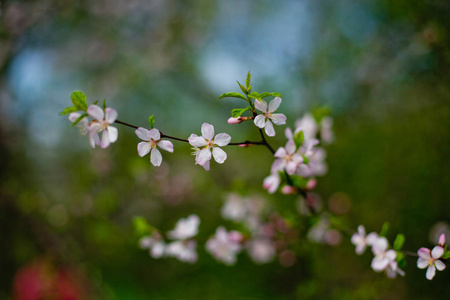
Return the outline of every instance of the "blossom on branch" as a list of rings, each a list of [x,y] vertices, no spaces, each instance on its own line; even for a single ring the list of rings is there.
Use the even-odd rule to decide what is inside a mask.
[[[80,133],[83,135],[85,135],[89,130],[89,122],[87,118],[85,117],[81,119],[76,126],[80,129]],[[77,112],[72,112],[74,113],[70,113],[68,118],[72,123],[76,121],[81,115],[81,114]]]
[[[362,254],[365,250],[367,246],[371,246],[376,240],[379,236],[374,232],[373,232],[366,236],[366,234],[365,229],[363,225],[359,225],[361,226],[358,226],[358,233],[353,234],[351,238],[351,242],[356,246],[355,250],[358,255]]]
[[[395,260],[398,254],[393,250],[388,250],[388,240],[384,237],[377,237],[372,243],[372,251],[375,256],[372,261],[371,266],[374,271],[379,272],[387,269]]]
[[[169,232],[168,233],[168,237],[172,239],[186,240],[198,234],[198,227],[200,223],[200,220],[198,216],[194,214],[193,214],[185,218],[181,218],[183,219],[178,220],[175,226],[175,229]]]
[[[254,124],[261,129],[264,128],[267,135],[271,137],[275,135],[275,131],[272,122],[277,125],[282,125],[286,124],[286,116],[280,113],[278,114],[273,114],[278,108],[282,100],[280,97],[275,97],[267,106],[267,102],[263,100],[256,100],[254,103],[256,109],[262,112],[262,114],[257,115],[254,120]]]
[[[108,107],[103,112],[103,109],[96,105],[90,105],[87,110],[88,115],[94,119],[89,125],[90,142],[92,147],[95,148],[95,145],[100,145],[101,148],[107,148],[110,144],[115,142],[118,137],[118,132],[117,128],[109,125],[113,124],[116,120],[118,115],[116,110]],[[98,135],[101,132],[103,132],[101,140]]]
[[[303,162],[303,158],[301,154],[296,153],[296,146],[294,140],[289,140],[286,144],[285,148],[281,147],[275,152],[274,156],[277,158],[272,165],[272,169],[271,172],[274,173],[280,171],[284,169],[290,175],[294,174],[298,168]]]
[[[188,139],[189,143],[194,147],[194,152],[196,164],[203,166],[207,170],[209,170],[209,165],[212,155],[217,163],[222,164],[227,158],[227,154],[220,148],[229,144],[231,140],[231,136],[225,133],[220,133],[214,136],[214,126],[207,123],[203,123],[201,128],[202,136],[197,136],[196,134],[192,134]]]
[[[436,269],[440,271],[445,270],[446,266],[439,258],[443,257],[444,251],[443,245],[445,244],[445,235],[441,235],[439,241],[439,245],[434,247],[431,251],[426,248],[420,248],[417,253],[419,257],[417,261],[417,267],[421,269],[427,268],[426,277],[428,280],[432,280],[435,277]]]
[[[174,150],[172,142],[165,140],[161,140],[161,138],[159,130],[155,129],[148,130],[140,126],[135,132],[137,136],[141,139],[145,141],[138,144],[137,149],[139,156],[143,157],[150,152],[150,159],[151,163],[155,166],[160,166],[162,162],[162,156],[160,152],[157,148],[157,146],[162,149],[171,153],[173,153]]]

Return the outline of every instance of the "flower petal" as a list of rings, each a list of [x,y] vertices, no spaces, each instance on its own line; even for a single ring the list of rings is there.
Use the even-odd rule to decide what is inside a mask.
[[[286,119],[287,119],[285,115],[283,114],[272,114],[270,117],[274,124],[278,125],[282,125],[286,124]]]
[[[135,130],[135,134],[141,139],[145,141],[151,141],[148,130],[142,127],[139,127],[139,128]]]
[[[100,144],[100,140],[97,132],[95,131],[91,131],[90,134],[90,143],[92,148],[95,148],[95,145],[99,145]]]
[[[115,122],[118,116],[118,114],[116,110],[112,108],[108,107],[105,110],[106,114],[105,115],[105,121],[106,119],[107,123],[112,124]]]
[[[284,169],[285,165],[286,165],[286,161],[284,159],[280,158],[274,161],[271,167],[271,173],[274,173],[279,171],[283,169]]]
[[[99,121],[103,121],[104,119],[104,113],[102,109],[99,106],[95,105],[90,105],[88,109],[87,108],[87,113],[93,118]]]
[[[418,253],[418,256],[423,258],[425,259],[429,259],[431,258],[430,254],[430,250],[426,248],[423,247],[419,249],[417,253]]]
[[[107,126],[107,130],[109,134],[109,139],[111,143],[115,143],[113,142],[117,141],[118,135],[118,131],[116,127],[111,126]]]
[[[288,161],[286,165],[286,172],[290,175],[294,174],[298,166],[298,164],[292,161]]]
[[[174,151],[174,148],[172,142],[165,140],[161,140],[157,145],[162,149],[171,153],[175,152]]]
[[[195,147],[202,147],[207,145],[207,144],[206,140],[202,137],[200,137],[194,134],[193,134],[188,138],[189,144]]]
[[[389,260],[381,256],[377,256],[373,258],[371,265],[372,269],[377,272],[384,270],[388,266],[389,262]]]
[[[141,157],[142,157],[149,153],[151,149],[151,145],[147,142],[139,142],[137,146],[138,155]]]
[[[426,273],[426,277],[428,280],[432,280],[434,278],[436,271],[436,267],[434,265],[430,265],[432,266],[429,266]]]
[[[269,120],[267,120],[265,124],[265,131],[268,136],[271,137],[275,136],[276,133],[275,132],[272,122]]]
[[[211,140],[214,138],[214,129],[213,125],[207,123],[203,123],[201,128],[202,136],[206,139],[210,141]]]
[[[255,108],[259,110],[264,113],[268,112],[267,111],[267,105],[266,101],[262,100],[255,100],[254,103]]]
[[[220,164],[225,163],[223,162],[227,159],[227,155],[226,152],[221,149],[222,148],[214,147],[212,151],[212,154],[216,162]]]
[[[444,253],[444,248],[443,248],[440,246],[436,246],[432,249],[431,253],[431,257],[435,259],[440,258]]]
[[[151,151],[150,155],[150,159],[151,163],[155,166],[160,166],[162,162],[162,156],[160,152],[157,148],[153,148]]]
[[[214,140],[214,144],[215,144],[222,147],[223,146],[225,146],[229,144],[231,140],[231,136],[225,133],[219,133],[219,134],[215,136]]]
[[[254,124],[258,127],[260,128],[264,128],[265,124],[265,119],[267,118],[263,115],[257,115],[254,120]]]
[[[427,260],[425,258],[419,257],[417,261],[417,267],[420,269],[424,269],[429,265]]]
[[[70,118],[68,119],[72,122],[75,122],[81,115],[81,114],[77,112],[72,112],[74,113],[70,113],[68,118]],[[85,119],[84,117],[83,119]]]
[[[277,110],[282,101],[283,100],[279,97],[274,98],[271,102],[270,100],[268,111],[270,112],[273,112]]]
[[[160,134],[159,130],[158,130],[154,128],[150,130],[149,131],[149,137],[155,141],[157,141],[161,139]]]
[[[276,157],[280,158],[284,158],[287,154],[285,148],[281,147],[279,148],[278,148],[274,155]]]
[[[436,260],[435,263],[436,268],[440,271],[444,270],[446,267],[446,265],[440,260]]]
[[[102,134],[102,137],[100,143],[100,147],[104,149],[108,147],[110,144],[109,134],[108,131],[104,130]]]
[[[206,148],[201,150],[196,158],[196,160],[197,164],[204,165],[207,161],[211,160],[211,152],[209,148]]]
[[[204,164],[201,166],[207,171],[211,170],[210,169],[210,161],[209,160]]]
[[[289,154],[293,154],[296,150],[296,146],[294,141],[291,138],[286,144],[285,148],[287,153]]]

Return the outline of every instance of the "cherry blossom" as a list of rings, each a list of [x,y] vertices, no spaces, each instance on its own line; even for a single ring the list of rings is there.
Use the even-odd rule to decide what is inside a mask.
[[[359,225],[361,226],[358,226],[358,233],[353,234],[351,238],[351,242],[356,246],[355,252],[359,255],[361,255],[365,250],[367,246],[371,246],[378,237],[378,235],[374,232],[373,232],[366,236],[366,234],[365,229],[363,225]]]
[[[88,115],[95,119],[89,124],[90,142],[92,147],[95,148],[95,145],[100,145],[101,148],[107,148],[110,144],[115,142],[118,137],[118,132],[117,128],[109,125],[113,124],[116,120],[118,115],[116,110],[111,108],[107,107],[104,113],[103,109],[96,105],[90,105],[87,111]],[[101,140],[100,141],[98,134],[101,132],[103,132]]]
[[[196,164],[203,166],[207,170],[209,170],[209,163],[211,159],[211,153],[217,163],[222,164],[227,159],[227,155],[220,147],[228,145],[231,139],[231,136],[225,133],[220,133],[214,136],[214,127],[207,123],[203,123],[201,128],[202,136],[197,136],[196,134],[192,134],[188,139],[189,143],[194,147],[195,152],[193,153],[196,157]]]
[[[248,252],[253,261],[258,264],[262,264],[270,262],[274,257],[276,253],[275,248],[273,244],[269,239],[262,238],[258,238],[249,242],[248,247]]]
[[[139,242],[141,248],[144,249],[149,249],[149,251],[150,255],[154,258],[159,258],[163,256],[165,251],[165,244],[162,239],[162,237],[158,234],[155,235],[142,237]]]
[[[272,173],[272,174],[265,178],[263,182],[263,188],[269,190],[267,191],[271,194],[275,192],[278,188],[281,182],[281,181],[280,177],[278,173]]]
[[[321,122],[321,125],[320,136],[323,143],[330,144],[334,139],[334,134],[332,130],[333,120],[331,117],[324,117]]]
[[[391,278],[395,278],[397,275],[398,274],[401,276],[405,276],[405,272],[398,267],[398,265],[397,261],[391,261],[386,269],[386,273],[387,277]]]
[[[168,233],[168,237],[172,239],[185,240],[197,235],[198,231],[198,227],[200,223],[200,220],[198,216],[194,214],[193,214],[185,218],[181,218],[183,219],[178,220],[175,226],[175,229],[169,232]]]
[[[288,174],[291,175],[295,173],[301,163],[303,163],[303,158],[301,154],[295,152],[297,148],[293,140],[289,140],[286,144],[285,148],[281,147],[275,152],[274,156],[278,158],[273,162],[271,172],[274,173],[279,171],[285,169]]]
[[[282,100],[280,97],[275,97],[267,106],[267,102],[263,100],[256,100],[254,103],[256,109],[262,112],[262,114],[257,115],[254,120],[254,124],[261,129],[264,128],[267,135],[273,137],[271,136],[275,136],[275,131],[272,122],[277,125],[282,125],[286,124],[286,116],[280,113],[278,114],[273,114],[279,106]]]
[[[197,260],[196,246],[196,242],[195,240],[191,240],[183,241],[177,240],[167,245],[165,255],[175,257],[179,260],[185,262],[191,263],[195,263]]]
[[[439,245],[434,247],[431,251],[426,248],[420,248],[417,253],[419,257],[417,261],[417,267],[421,269],[427,268],[426,277],[428,280],[432,280],[435,277],[436,269],[440,271],[444,270],[446,268],[445,264],[438,258],[441,258],[444,253],[444,248],[440,245],[445,243],[445,235],[443,238],[441,234],[439,241]]]
[[[80,129],[80,133],[83,135],[85,135],[89,130],[89,122],[87,118],[85,117],[81,119],[76,126]],[[76,121],[81,115],[81,114],[77,112],[72,112],[74,113],[70,113],[68,118],[72,123]]]
[[[372,261],[371,266],[374,271],[379,272],[385,270],[395,261],[397,254],[394,250],[387,250],[388,246],[388,240],[384,237],[377,237],[372,243],[372,251],[375,256]]]
[[[230,194],[227,200],[223,206],[221,210],[221,214],[224,219],[226,219],[234,221],[243,221],[246,216],[247,212],[247,208],[243,200],[236,194]]]
[[[207,241],[206,246],[206,250],[212,254],[216,259],[228,265],[233,265],[236,261],[236,255],[240,252],[242,248],[241,243],[243,239],[241,232],[233,231],[227,232],[223,226],[218,227],[214,236]]]
[[[314,138],[315,138],[316,135],[318,130],[318,126],[313,115],[310,113],[306,113],[302,118],[296,121],[295,126],[296,126],[295,133],[299,132],[300,130],[303,131],[305,139],[308,140]]]
[[[162,162],[162,156],[160,152],[157,148],[157,146],[162,149],[171,153],[174,151],[172,142],[165,140],[161,140],[161,136],[159,130],[155,129],[148,130],[140,126],[135,132],[137,136],[146,142],[140,142],[137,147],[138,152],[139,156],[143,157],[150,152],[150,159],[151,163],[155,166],[160,166]]]

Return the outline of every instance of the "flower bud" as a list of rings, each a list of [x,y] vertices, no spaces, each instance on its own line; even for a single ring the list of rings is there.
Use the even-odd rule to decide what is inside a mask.
[[[445,241],[445,234],[441,234],[439,239],[438,244],[439,246],[444,247]]]
[[[228,123],[231,124],[240,124],[242,122],[242,118],[241,117],[237,117],[237,118],[232,117],[228,119]]]
[[[282,193],[287,195],[288,194],[293,194],[297,193],[297,189],[296,188],[291,186],[285,185],[282,189]]]

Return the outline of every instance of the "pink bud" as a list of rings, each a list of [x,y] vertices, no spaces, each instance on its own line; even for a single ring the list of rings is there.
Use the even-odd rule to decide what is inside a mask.
[[[297,189],[291,186],[285,185],[284,187],[283,185],[282,192],[284,194],[295,194],[297,191]]]
[[[230,231],[228,235],[229,240],[233,242],[239,243],[243,241],[243,236],[240,232],[236,231]]]
[[[240,124],[242,122],[242,118],[240,117],[234,118],[232,117],[228,119],[228,123],[231,124]]]
[[[442,247],[444,247],[445,241],[445,234],[441,234],[441,236],[439,238],[438,245]]]
[[[312,180],[309,180],[306,186],[307,191],[308,190],[310,190],[314,189],[317,183],[318,182],[314,179],[310,179]]]

